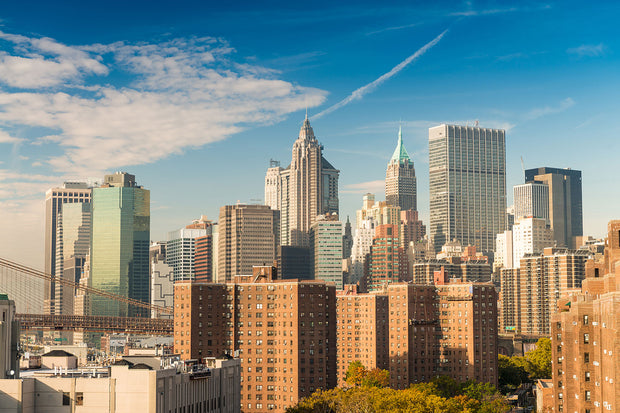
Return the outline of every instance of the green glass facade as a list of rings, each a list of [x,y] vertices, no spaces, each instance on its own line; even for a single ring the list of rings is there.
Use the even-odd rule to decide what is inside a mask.
[[[92,212],[91,266],[90,282],[92,287],[149,303],[150,299],[149,274],[150,212],[150,191],[134,186],[123,186],[121,187],[102,187],[93,189]],[[149,316],[148,310],[128,305],[124,303],[107,299],[97,296],[91,296],[91,314],[110,316]]]

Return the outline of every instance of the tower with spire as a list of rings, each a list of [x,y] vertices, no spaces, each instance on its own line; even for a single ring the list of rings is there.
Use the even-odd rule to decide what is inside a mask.
[[[393,154],[388,164],[386,173],[385,188],[386,201],[391,205],[400,207],[401,211],[412,210],[417,210],[417,186],[414,165],[404,146],[402,138],[402,127],[399,125],[398,142]]]
[[[277,203],[280,209],[281,225],[281,244],[300,247],[309,247],[309,230],[316,220],[317,216],[325,214],[338,214],[339,207],[338,196],[338,185],[339,171],[330,164],[322,155],[323,146],[318,142],[306,112],[306,116],[300,130],[298,137],[293,144],[291,164],[286,169],[279,168],[279,180],[278,184],[279,202],[270,202],[272,210]],[[274,170],[268,171],[272,188]]]

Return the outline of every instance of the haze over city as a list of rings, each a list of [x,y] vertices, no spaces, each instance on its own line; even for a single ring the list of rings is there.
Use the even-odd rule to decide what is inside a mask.
[[[262,202],[265,172],[272,158],[289,165],[292,146],[307,111],[315,133],[331,163],[340,170],[340,217],[354,216],[364,193],[373,192],[383,200],[385,166],[395,146],[399,124],[418,177],[418,209],[424,222],[428,222],[428,128],[445,122],[506,129],[507,204],[511,206],[511,186],[523,182],[521,158],[526,169],[542,166],[577,169],[583,172],[584,235],[602,236],[618,202],[616,172],[618,96],[617,3],[600,1],[596,8],[577,2],[446,2],[416,5],[394,3],[380,8],[374,4],[288,3],[274,5],[183,2],[171,8],[167,2],[110,2],[94,4],[37,2],[36,6],[4,5],[0,10],[0,223],[2,256],[43,267],[44,191],[67,180],[101,179],[105,173],[122,170],[135,175],[139,184],[151,190],[151,240],[165,239],[165,234],[204,214],[216,221],[220,205]]]

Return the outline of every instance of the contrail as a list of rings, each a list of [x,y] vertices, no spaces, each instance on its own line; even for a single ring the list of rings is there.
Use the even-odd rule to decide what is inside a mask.
[[[311,117],[314,119],[317,119],[338,109],[346,105],[355,100],[360,100],[365,95],[375,90],[379,86],[402,70],[422,55],[431,48],[437,44],[448,31],[447,29],[431,41],[422,47],[413,54],[386,73],[381,76],[372,82],[359,88],[353,92],[347,97],[341,101]]]

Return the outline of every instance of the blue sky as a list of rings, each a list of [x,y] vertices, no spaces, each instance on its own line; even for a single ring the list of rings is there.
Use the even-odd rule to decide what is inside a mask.
[[[152,191],[152,237],[155,241],[204,213],[216,220],[220,205],[263,199],[264,173],[271,157],[286,166],[307,105],[315,133],[325,147],[325,157],[340,170],[341,216],[354,215],[364,193],[370,191],[382,199],[385,167],[396,143],[398,124],[402,120],[404,143],[414,160],[418,177],[418,204],[423,219],[428,222],[428,127],[446,122],[462,124],[479,120],[480,126],[507,128],[507,184],[510,205],[513,184],[522,183],[521,156],[527,169],[541,166],[570,167],[583,171],[584,233],[603,237],[608,219],[618,218],[615,206],[620,200],[617,170],[620,71],[617,17],[620,6],[614,2],[392,2],[380,5],[375,2],[220,3],[184,1],[173,7],[164,1],[38,2],[25,6],[12,2],[0,7],[0,254],[41,267],[43,247],[43,202],[45,190],[68,179],[101,178],[103,174],[122,169],[136,175],[139,182]],[[317,118],[318,114],[386,74],[435,38],[436,44],[362,96]]]

